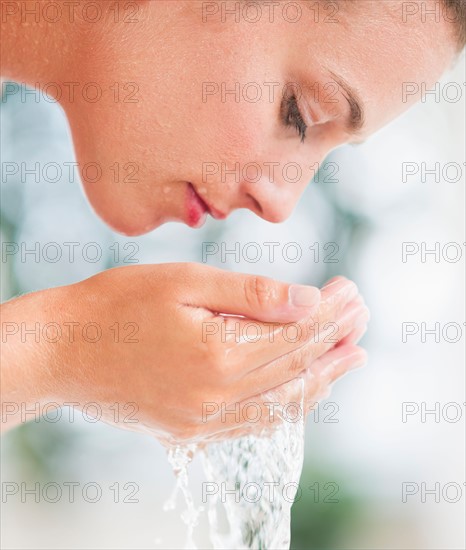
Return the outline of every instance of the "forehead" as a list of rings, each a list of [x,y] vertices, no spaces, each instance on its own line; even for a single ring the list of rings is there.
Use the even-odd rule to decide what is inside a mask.
[[[329,1],[319,0],[319,4],[328,10],[329,5],[334,6],[337,25],[344,34],[358,43],[358,39],[367,45],[384,43],[389,52],[393,55],[397,52],[404,60],[422,62],[424,57],[430,62],[436,57],[445,58],[454,54],[455,48],[456,29],[455,24],[450,21],[444,0],[337,0]],[[305,2],[309,9],[311,5]],[[319,19],[325,22],[325,17]]]
[[[339,75],[352,86],[365,103],[367,126],[373,131],[387,122],[420,98],[420,94],[412,94],[407,102],[402,90],[409,83],[413,83],[418,90],[428,89],[441,75],[455,55],[455,43],[453,25],[442,16],[442,12],[434,13],[444,4],[438,0],[415,2],[405,2],[401,0],[341,0],[337,2],[320,2],[321,6],[333,4],[337,9],[330,24],[324,17],[313,18],[311,22],[312,31],[308,33],[308,48],[310,64],[328,68],[333,73]]]

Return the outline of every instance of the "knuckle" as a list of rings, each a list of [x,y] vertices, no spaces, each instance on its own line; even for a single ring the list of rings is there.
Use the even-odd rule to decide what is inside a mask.
[[[277,284],[270,279],[260,276],[253,276],[246,278],[244,284],[244,294],[248,305],[252,308],[257,308],[255,307],[263,308],[275,302],[277,298],[278,294]]]
[[[304,369],[303,364],[302,355],[299,353],[295,353],[291,355],[289,363],[289,370],[294,373],[297,373]]]
[[[309,324],[299,322],[289,323],[294,327],[296,335],[295,336],[297,345],[301,346],[299,349],[304,351],[305,348],[312,347],[312,345],[315,340],[315,327],[313,323]]]
[[[183,271],[182,269],[183,274],[189,278],[195,278],[201,275],[203,266],[195,262],[187,262],[183,264]]]
[[[308,344],[300,348],[299,352],[301,357],[301,361],[303,365],[303,368],[307,368],[314,361],[315,355],[314,345],[312,344]]]
[[[326,347],[330,344],[325,344],[324,339],[319,337],[318,341],[306,346],[306,357],[307,361],[313,363],[317,360],[326,352]]]
[[[228,356],[226,346],[221,342],[211,342],[207,347],[205,351],[204,359],[208,368],[208,374],[217,378],[223,379],[228,374],[229,366]]]

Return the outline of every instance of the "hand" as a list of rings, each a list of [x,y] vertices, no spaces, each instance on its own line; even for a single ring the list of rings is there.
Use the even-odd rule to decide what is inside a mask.
[[[252,432],[257,434],[275,428],[280,422],[293,422],[317,407],[318,403],[329,396],[333,383],[350,371],[360,368],[367,363],[367,352],[356,344],[366,332],[369,313],[361,296],[357,296],[344,307],[343,313],[336,321],[327,323],[335,331],[338,326],[338,337],[330,338],[323,329],[318,337],[286,355],[267,365],[267,369],[255,369],[254,374],[255,380],[248,379],[252,387],[263,371],[267,376],[272,369],[288,369],[295,373],[295,377],[289,381],[263,393],[234,403],[224,403],[212,402],[204,404],[203,422],[209,425],[200,430],[203,442],[243,436]],[[322,289],[322,301],[318,312],[315,316],[315,324],[325,328],[325,320],[332,312],[337,304],[354,291],[351,283],[342,277],[338,277],[328,282]],[[333,346],[322,354],[331,342],[335,342]],[[341,339],[340,334],[348,334]],[[351,330],[351,319],[353,319],[353,327]]]
[[[188,441],[223,431],[225,426],[203,421],[205,403],[237,403],[275,388],[297,377],[308,364],[322,356],[350,333],[368,315],[354,284],[340,277],[322,291],[323,303],[318,289],[307,288],[307,296],[287,284],[260,277],[227,272],[198,264],[164,264],[115,268],[55,292],[53,300],[42,300],[41,314],[61,326],[78,326],[78,336],[71,341],[63,337],[57,344],[49,344],[45,354],[47,360],[33,394],[43,402],[73,403],[77,409],[94,402],[102,414],[101,419],[122,428],[148,432],[167,442]],[[81,327],[93,322],[101,332],[97,339],[79,337]],[[25,306],[20,312],[13,301],[8,304],[19,319],[24,320]],[[12,395],[22,382],[17,376],[10,385]],[[303,329],[297,338],[291,332],[299,324]],[[298,306],[289,299],[299,297]],[[31,323],[35,315],[28,313]]]

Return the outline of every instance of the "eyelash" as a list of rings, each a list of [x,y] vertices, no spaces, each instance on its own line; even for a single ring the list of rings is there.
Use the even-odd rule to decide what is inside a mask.
[[[284,100],[286,107],[283,118],[285,125],[289,127],[294,127],[297,131],[300,137],[302,144],[305,140],[306,136],[306,132],[308,127],[303,118],[299,109],[296,97],[297,96],[293,95],[288,98]]]

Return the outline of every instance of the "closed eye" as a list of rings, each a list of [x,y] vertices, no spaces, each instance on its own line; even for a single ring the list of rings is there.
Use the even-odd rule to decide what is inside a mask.
[[[297,131],[302,143],[305,141],[306,136],[306,132],[308,127],[303,118],[299,109],[296,97],[294,94],[287,98],[283,98],[283,101],[281,107],[282,118],[283,122],[286,127],[294,127]]]

